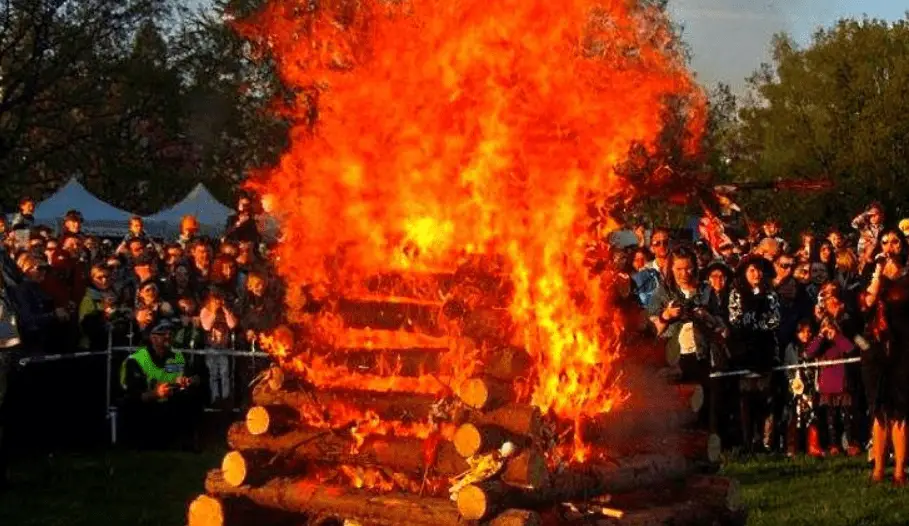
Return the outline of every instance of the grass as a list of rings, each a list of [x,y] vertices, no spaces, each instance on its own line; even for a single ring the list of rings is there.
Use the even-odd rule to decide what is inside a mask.
[[[14,526],[94,526],[100,524],[115,526],[177,526],[183,524],[187,502],[201,491],[205,470],[218,465],[220,454],[216,452],[203,454],[106,451],[94,453],[70,453],[19,458],[13,465],[14,488],[0,495],[0,524]],[[897,490],[888,485],[870,487],[866,481],[868,469],[863,461],[856,459],[780,459],[765,458],[749,461],[732,461],[724,467],[723,473],[741,481],[744,500],[749,510],[749,524],[756,526],[808,525],[841,526],[893,526],[909,524],[909,506],[905,505],[909,490]]]

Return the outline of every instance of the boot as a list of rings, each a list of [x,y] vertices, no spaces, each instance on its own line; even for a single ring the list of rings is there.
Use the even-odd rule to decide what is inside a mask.
[[[820,437],[816,424],[812,424],[808,427],[807,442],[807,452],[810,457],[820,458],[825,456],[820,444]]]
[[[798,429],[795,415],[789,419],[789,421],[786,432],[786,453],[787,457],[793,457],[796,455],[798,447]]]
[[[850,457],[854,457],[861,454],[862,450],[858,443],[853,439],[854,420],[851,409],[852,408],[843,411],[843,435],[846,455]]]

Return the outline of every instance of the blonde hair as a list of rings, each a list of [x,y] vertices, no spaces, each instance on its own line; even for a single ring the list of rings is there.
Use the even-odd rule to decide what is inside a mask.
[[[848,249],[842,249],[836,253],[836,269],[841,272],[848,273],[855,273],[858,269],[858,259],[852,251]]]

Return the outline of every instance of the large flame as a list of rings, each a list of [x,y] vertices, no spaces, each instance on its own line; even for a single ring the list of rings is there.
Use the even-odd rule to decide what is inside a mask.
[[[271,52],[284,83],[298,94],[284,110],[293,121],[290,146],[276,166],[254,182],[282,223],[284,239],[279,249],[279,271],[288,283],[290,315],[301,318],[304,287],[336,280],[338,264],[364,273],[404,269],[426,272],[453,268],[457,257],[466,253],[505,255],[514,286],[510,310],[538,367],[529,395],[535,406],[573,420],[610,410],[619,396],[614,363],[619,353],[622,322],[597,279],[590,278],[584,264],[584,249],[591,240],[589,206],[591,199],[609,203],[624,200],[636,192],[635,182],[616,170],[635,146],[654,153],[663,128],[667,99],[684,100],[683,111],[689,113],[690,137],[699,137],[704,100],[674,47],[672,30],[662,11],[633,0],[390,0],[272,1],[244,27],[246,34]]]

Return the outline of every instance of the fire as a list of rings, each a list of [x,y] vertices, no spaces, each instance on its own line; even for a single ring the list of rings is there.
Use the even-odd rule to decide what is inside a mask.
[[[273,0],[241,29],[273,56],[283,81],[298,97],[281,111],[294,120],[290,146],[278,163],[250,184],[265,194],[270,209],[282,222],[284,240],[279,249],[278,268],[292,292],[288,307],[295,322],[305,318],[303,298],[292,293],[313,286],[337,287],[340,267],[358,279],[380,272],[399,270],[427,272],[452,267],[466,254],[502,255],[514,286],[509,309],[537,366],[529,398],[543,410],[572,421],[612,409],[623,395],[616,381],[623,323],[599,283],[584,267],[584,251],[592,237],[588,209],[591,199],[614,204],[628,201],[641,189],[618,168],[635,146],[656,153],[669,98],[681,99],[692,139],[684,145],[691,154],[703,124],[703,97],[673,46],[672,30],[662,11],[633,0],[452,0],[338,0],[315,3]],[[422,379],[394,379],[395,386],[382,385],[382,378],[357,378],[324,364],[294,359],[320,386],[357,384],[388,388],[443,390],[441,385]]]

